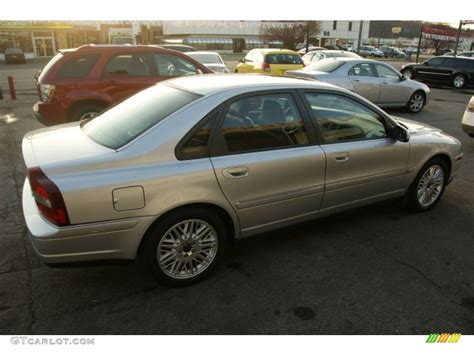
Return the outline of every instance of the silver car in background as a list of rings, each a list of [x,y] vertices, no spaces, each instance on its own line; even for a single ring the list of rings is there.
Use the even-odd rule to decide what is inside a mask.
[[[355,58],[362,58],[357,54],[353,52],[338,50],[318,50],[316,51],[309,52],[302,57],[302,59],[306,67],[307,66],[322,59],[331,58],[338,58],[342,57]]]
[[[333,58],[319,61],[300,70],[289,70],[285,72],[286,76],[319,80],[339,86],[355,92],[381,107],[387,108],[394,107],[406,107],[410,112],[415,113],[420,112],[429,101],[430,95],[430,90],[428,86],[422,83],[412,80],[407,80],[401,73],[391,66],[382,62],[366,59],[344,58]]]
[[[25,134],[22,145],[23,155],[28,172],[23,191],[23,211],[34,249],[48,264],[103,259],[135,259],[140,255],[157,279],[172,285],[186,285],[206,277],[222,257],[230,241],[382,200],[405,196],[409,208],[414,211],[427,211],[439,201],[445,187],[458,173],[462,153],[461,142],[438,129],[412,121],[392,117],[370,102],[344,89],[321,82],[252,74],[218,74],[177,78],[160,83],[133,96],[86,123],[76,122],[42,129]]]
[[[229,69],[227,68],[225,63],[220,54],[216,52],[206,51],[195,51],[191,52],[187,52],[186,54],[215,72],[220,73],[229,73]]]

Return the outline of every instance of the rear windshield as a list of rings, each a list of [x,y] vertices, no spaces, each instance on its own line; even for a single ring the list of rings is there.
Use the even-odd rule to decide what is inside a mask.
[[[131,141],[142,133],[182,107],[197,99],[199,95],[186,92],[182,90],[163,84],[158,84],[135,95],[118,105],[108,110],[83,126],[82,129],[89,138],[102,145],[114,149],[118,149]]]
[[[57,53],[46,65],[41,71],[42,76],[43,75],[47,75],[45,74],[64,56],[62,53]],[[41,80],[41,75],[39,79]]]
[[[303,64],[301,57],[297,54],[296,54],[274,53],[276,54],[267,54],[265,57],[265,62],[269,64]]]
[[[343,65],[346,62],[335,59],[333,59],[327,58],[329,59],[324,59],[316,62],[306,67],[305,70],[319,71],[329,73],[334,71]]]
[[[193,58],[201,63],[208,64],[222,64],[222,61],[219,55],[211,53],[197,53],[189,52],[187,55]]]

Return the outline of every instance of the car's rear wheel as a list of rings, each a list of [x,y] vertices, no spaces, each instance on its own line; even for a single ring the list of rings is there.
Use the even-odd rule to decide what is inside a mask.
[[[434,207],[440,199],[444,191],[448,176],[448,169],[444,160],[440,158],[433,158],[424,165],[416,177],[409,189],[408,194],[408,208],[412,211],[419,212],[428,210]]]
[[[173,286],[186,286],[201,280],[209,275],[215,268],[226,248],[227,240],[227,232],[224,222],[214,213],[202,208],[190,208],[177,211],[166,216],[155,225],[148,235],[142,250],[144,259],[158,281]]]
[[[99,114],[103,110],[105,106],[99,103],[84,103],[86,104],[82,104],[74,109],[71,114],[70,121],[79,121],[93,118]]]
[[[402,71],[402,75],[403,75],[405,79],[409,80],[410,79],[414,79],[414,73],[412,69],[407,68]]]
[[[414,93],[413,93],[406,105],[407,109],[412,113],[416,113],[420,112],[423,108],[425,104],[426,100],[424,93],[418,91]]]
[[[454,87],[459,89],[464,87],[466,83],[466,79],[465,75],[461,74],[455,74],[452,79],[452,84]]]

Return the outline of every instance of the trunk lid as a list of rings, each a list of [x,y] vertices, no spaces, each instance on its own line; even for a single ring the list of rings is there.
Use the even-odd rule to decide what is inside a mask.
[[[50,164],[90,158],[114,153],[115,150],[102,146],[96,143],[83,133],[77,121],[73,123],[31,131],[25,134],[22,144],[22,150],[25,163],[28,168]]]

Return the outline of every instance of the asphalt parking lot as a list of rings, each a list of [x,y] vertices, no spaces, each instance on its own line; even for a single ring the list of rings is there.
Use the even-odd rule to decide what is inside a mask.
[[[34,119],[31,109],[34,95],[21,94],[16,102],[7,99],[0,102],[0,173],[2,177],[0,217],[0,334],[425,334],[436,332],[474,334],[474,140],[461,131],[460,120],[473,91],[454,91],[449,88],[433,88],[432,102],[419,114],[410,114],[402,110],[391,110],[391,114],[413,119],[436,126],[460,139],[464,146],[463,166],[457,179],[447,188],[440,204],[434,210],[420,214],[408,214],[398,200],[381,203],[237,242],[215,274],[201,283],[186,288],[174,289],[156,284],[149,273],[138,264],[106,265],[57,269],[43,265],[35,254],[29,241],[21,210],[21,195],[25,172],[21,154],[21,140],[25,132],[43,126]]]

